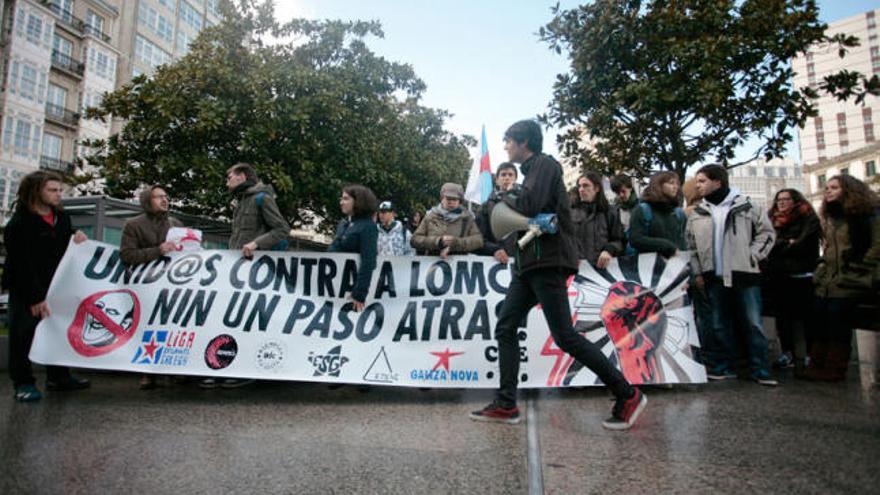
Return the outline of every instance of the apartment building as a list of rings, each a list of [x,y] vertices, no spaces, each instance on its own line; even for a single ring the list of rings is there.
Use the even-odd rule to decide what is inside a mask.
[[[219,22],[218,0],[16,0],[0,2],[2,17],[0,24],[0,123],[0,223],[6,222],[21,176],[40,168],[69,173],[74,162],[86,154],[82,143],[88,140],[105,139],[120,128],[122,123],[83,118],[85,108],[100,104],[104,94],[125,84],[138,74],[150,74],[158,66],[187,54],[190,43],[203,28]]]
[[[856,105],[853,101],[841,102],[830,96],[824,95],[817,101],[818,117],[808,119],[804,127],[798,131],[800,146],[800,160],[807,174],[809,193],[813,196],[818,193],[820,175],[830,176],[826,162],[835,161],[840,157],[854,153],[877,142],[877,129],[874,123],[880,116],[880,98],[868,95],[863,105]],[[806,53],[792,59],[792,67],[796,74],[793,80],[794,86],[799,88],[809,86],[818,90],[824,76],[846,69],[857,71],[867,76],[880,75],[880,34],[877,27],[877,19],[880,14],[880,9],[876,9],[830,23],[827,32],[830,37],[840,32],[859,37],[860,46],[850,50],[844,59],[839,57],[837,45],[824,44],[811,47]]]
[[[730,184],[737,187],[743,195],[748,196],[754,204],[759,205],[765,209],[769,209],[778,190],[791,188],[806,194],[806,181],[802,169],[792,158],[785,158],[775,158],[768,161],[763,159],[757,159],[730,170]]]

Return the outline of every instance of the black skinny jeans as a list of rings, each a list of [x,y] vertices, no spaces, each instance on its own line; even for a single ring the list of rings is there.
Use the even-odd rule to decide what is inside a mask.
[[[35,379],[33,375],[31,362],[28,357],[39,320],[31,314],[29,307],[13,294],[10,294],[9,305],[9,373],[15,387],[35,384]],[[69,367],[47,366],[47,381],[62,382],[70,378]]]
[[[497,403],[503,407],[512,407],[516,405],[520,357],[517,333],[519,324],[536,304],[540,303],[553,339],[557,346],[595,373],[617,398],[629,398],[633,389],[620,371],[612,365],[598,347],[574,330],[566,286],[567,275],[559,270],[550,268],[533,270],[521,275],[513,274],[496,328],[496,337],[499,348],[500,386],[497,396]]]

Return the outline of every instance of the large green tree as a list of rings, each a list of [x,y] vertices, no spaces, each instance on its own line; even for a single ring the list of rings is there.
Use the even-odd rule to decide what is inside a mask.
[[[760,142],[752,158],[780,156],[792,137],[791,130],[816,114],[815,101],[822,90],[842,99],[853,97],[860,102],[866,93],[877,94],[880,82],[848,70],[826,77],[818,89],[793,87],[790,59],[816,43],[834,43],[840,47],[840,56],[859,42],[850,36],[827,37],[814,0],[596,0],[589,4],[567,11],[555,7],[553,20],[538,32],[553,50],[570,55],[570,72],[558,76],[548,114],[542,119],[567,130],[560,138],[564,156],[577,160],[583,167],[611,173],[625,169],[643,177],[657,170],[672,170],[683,176],[689,166],[712,159],[733,168],[736,151],[750,138]]]
[[[90,112],[91,118],[117,118],[126,120],[120,132],[105,142],[92,142],[98,152],[88,158],[103,179],[104,193],[125,197],[145,183],[164,183],[181,210],[206,215],[229,215],[229,198],[225,190],[225,170],[238,160],[255,163],[262,178],[276,187],[282,212],[292,221],[310,221],[313,214],[322,217],[325,230],[339,217],[338,198],[344,183],[363,183],[381,198],[392,198],[407,211],[435,203],[442,182],[464,180],[470,163],[467,147],[474,144],[473,139],[443,130],[447,112],[419,105],[425,86],[408,65],[390,62],[374,54],[364,41],[369,36],[383,36],[376,22],[352,22],[295,20],[282,26],[275,20],[271,3],[239,2],[236,6],[225,3],[225,22],[205,30],[194,43],[190,53],[173,64],[162,66],[149,78],[142,76],[104,98],[101,107]],[[266,35],[293,40],[287,43],[263,44]]]

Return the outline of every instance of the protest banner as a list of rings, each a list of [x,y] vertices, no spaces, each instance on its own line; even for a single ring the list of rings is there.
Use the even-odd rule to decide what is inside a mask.
[[[30,356],[36,363],[148,373],[426,387],[495,388],[498,381],[498,355],[493,333],[512,267],[478,256],[378,258],[365,310],[354,313],[349,298],[357,271],[357,255],[307,252],[258,252],[253,259],[244,259],[238,251],[177,251],[150,263],[126,269],[115,246],[89,240],[78,245],[72,242],[55,275],[47,299],[52,314],[39,325]],[[692,310],[686,291],[688,276],[687,258],[679,256],[666,260],[653,254],[617,259],[604,271],[582,262],[579,273],[569,278],[569,295],[575,327],[602,349],[632,383],[702,383],[706,380],[704,368],[693,360],[692,349],[699,346]],[[540,308],[535,308],[519,331],[522,388],[597,385],[597,377],[558,349],[550,337]]]

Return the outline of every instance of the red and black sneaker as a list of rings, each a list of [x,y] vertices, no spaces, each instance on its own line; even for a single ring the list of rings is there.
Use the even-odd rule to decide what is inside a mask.
[[[632,427],[647,404],[647,398],[638,388],[634,388],[635,392],[631,398],[627,399],[617,399],[612,411],[612,417],[603,422],[603,426],[608,429],[615,430],[626,430]]]
[[[511,424],[518,424],[520,421],[519,409],[515,406],[510,408],[504,408],[493,402],[481,410],[471,412],[469,416],[471,419],[479,421],[496,422]]]

